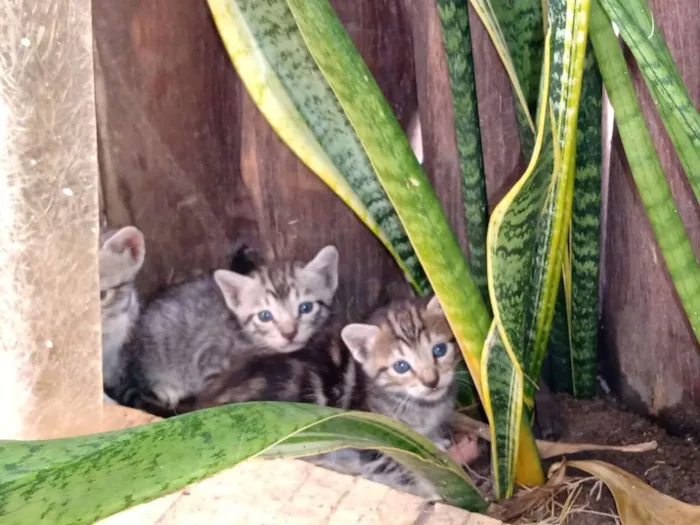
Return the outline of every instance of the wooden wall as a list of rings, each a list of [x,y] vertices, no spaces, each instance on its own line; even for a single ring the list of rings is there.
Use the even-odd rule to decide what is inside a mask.
[[[695,338],[688,324],[655,240],[644,208],[624,157],[619,137],[614,135],[609,181],[608,222],[606,231],[605,278],[602,323],[602,343],[608,371],[614,387],[631,406],[648,411],[679,431],[694,431],[700,433],[700,352]],[[656,29],[662,31],[696,107],[700,107],[700,19],[697,15],[698,0],[651,0],[650,5],[655,15]],[[644,112],[678,209],[697,255],[700,245],[700,210],[638,70],[633,67],[633,78],[640,93]]]
[[[389,255],[339,199],[282,144],[242,88],[224,50],[203,0],[93,0],[96,55],[98,120],[104,208],[112,224],[134,223],[144,231],[149,249],[141,281],[144,293],[197,271],[206,271],[224,264],[227,256],[241,241],[253,245],[270,257],[309,257],[325,244],[334,243],[341,253],[340,299],[352,319],[360,318],[382,299],[385,285],[404,281]],[[603,304],[602,355],[610,357],[608,371],[624,397],[658,414],[681,403],[681,415],[700,405],[700,360],[659,257],[631,178],[615,145],[610,184],[610,216],[606,247],[607,290]],[[463,247],[465,238],[451,98],[436,6],[430,0],[330,0],[405,128],[416,110],[421,114],[426,168]],[[471,12],[472,37],[489,200],[493,206],[523,170],[509,82],[481,23]],[[699,18],[688,14],[696,0],[654,1],[657,26],[663,29],[696,102],[700,96],[700,72],[696,58],[700,43]],[[662,156],[696,245],[700,242],[699,220],[669,143],[659,140]],[[658,120],[653,126],[654,136],[664,135]],[[654,111],[648,97],[644,100],[647,113]]]
[[[148,254],[142,277],[144,293],[198,270],[208,270],[224,265],[228,254],[242,241],[254,246],[270,257],[311,258],[317,250],[329,243],[337,245],[341,255],[339,296],[352,318],[367,313],[381,297],[382,284],[404,280],[394,262],[372,235],[333,193],[289,151],[269,126],[242,87],[220,41],[204,0],[123,0],[119,2],[94,1],[100,140],[105,209],[111,223],[134,223],[145,232]],[[411,31],[400,0],[375,0],[363,2],[340,0],[333,4],[405,128],[417,107]]]

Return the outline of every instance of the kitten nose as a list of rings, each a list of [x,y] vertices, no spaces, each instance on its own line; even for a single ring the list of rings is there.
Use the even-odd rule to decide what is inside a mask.
[[[298,328],[296,323],[285,323],[284,325],[280,325],[279,328],[281,335],[290,341],[292,341],[295,337],[297,333]]]
[[[438,384],[439,380],[439,378],[437,374],[435,374],[422,378],[422,383],[427,387],[431,389],[435,389]]]

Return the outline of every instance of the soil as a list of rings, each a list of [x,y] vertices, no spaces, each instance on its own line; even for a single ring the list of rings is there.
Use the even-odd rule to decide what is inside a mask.
[[[592,443],[604,445],[626,445],[657,440],[658,446],[657,450],[641,453],[600,452],[577,454],[566,459],[597,459],[611,463],[631,473],[646,482],[658,491],[690,504],[700,505],[700,436],[673,436],[649,419],[626,410],[617,400],[610,398],[587,401],[576,400],[564,395],[554,395],[561,419],[559,441],[578,443]],[[600,497],[591,497],[589,488],[593,488],[594,482],[589,482],[584,488],[575,506],[587,505],[587,512],[573,512],[564,523],[572,525],[612,525],[618,523],[615,518],[604,515],[616,514],[615,504],[611,494],[603,487]],[[478,474],[487,475],[483,464],[474,466]],[[578,471],[567,469],[567,476],[579,476]],[[546,463],[547,468],[559,458]],[[530,518],[522,523],[534,523]],[[588,477],[584,472],[581,477]]]

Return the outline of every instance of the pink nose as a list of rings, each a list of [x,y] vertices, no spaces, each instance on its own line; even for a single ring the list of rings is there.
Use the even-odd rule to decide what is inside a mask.
[[[438,384],[440,378],[436,375],[432,375],[434,376],[430,376],[421,379],[422,383],[428,388],[433,389],[435,389]]]
[[[281,335],[290,341],[294,339],[297,334],[298,329],[297,328],[296,324],[290,326],[280,327],[280,331]]]

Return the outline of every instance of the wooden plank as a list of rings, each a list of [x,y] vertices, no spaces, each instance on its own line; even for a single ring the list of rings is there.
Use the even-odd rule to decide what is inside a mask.
[[[619,140],[614,139],[611,163],[605,255],[606,288],[604,292],[602,318],[603,327],[602,334],[612,384],[630,406],[659,417],[677,430],[700,430],[700,356],[696,342],[674,290],[628,167]],[[696,16],[697,0],[651,0],[656,30],[662,31],[696,106],[700,105],[700,64],[697,59],[697,51],[700,47],[700,19]],[[635,65],[632,76],[641,96],[641,104],[678,208],[696,252],[700,249],[700,209],[686,181],[683,171],[639,73]]]
[[[238,80],[216,32],[204,2],[190,0],[174,3],[162,0],[95,1],[95,25],[99,86],[97,99],[100,119],[100,139],[105,207],[109,221],[114,224],[134,223],[145,232],[148,253],[139,284],[144,293],[198,271],[207,271],[225,264],[226,257],[236,245],[243,241],[258,248],[269,257],[310,258],[322,245],[336,244],[341,255],[339,298],[349,318],[358,319],[384,300],[383,285],[392,282],[404,283],[404,279],[386,250],[334,194],[289,151],[260,114]],[[411,38],[400,0],[338,0],[332,3],[405,128],[417,108]]]
[[[32,5],[16,0],[3,3],[3,13],[0,17],[0,165],[0,305],[2,312],[0,332],[0,394],[4,401],[0,408],[0,439],[48,439],[66,436],[73,425],[86,427],[101,419],[101,384],[97,250],[98,178],[96,151],[90,1],[67,2],[48,1]]]
[[[136,224],[144,233],[147,245],[147,257],[140,279],[140,287],[146,294],[158,286],[180,279],[196,270],[208,270],[224,265],[228,254],[238,242],[256,243],[257,229],[251,204],[240,176],[240,127],[239,82],[221,43],[205,2],[194,0],[171,1],[167,0],[126,0],[118,2],[99,0],[93,3],[95,36],[98,116],[100,155],[105,210],[111,225]]]
[[[478,16],[470,6],[470,22],[479,114],[489,205],[491,211],[524,172],[527,164],[520,151],[520,142],[513,98],[507,74],[486,30]]]
[[[412,0],[405,0],[406,8],[412,28],[419,110],[422,134],[424,159],[423,166],[442,204],[451,225],[465,253],[467,253],[466,241],[467,236],[462,197],[461,178],[455,132],[451,90],[438,13],[435,2],[416,2]]]

